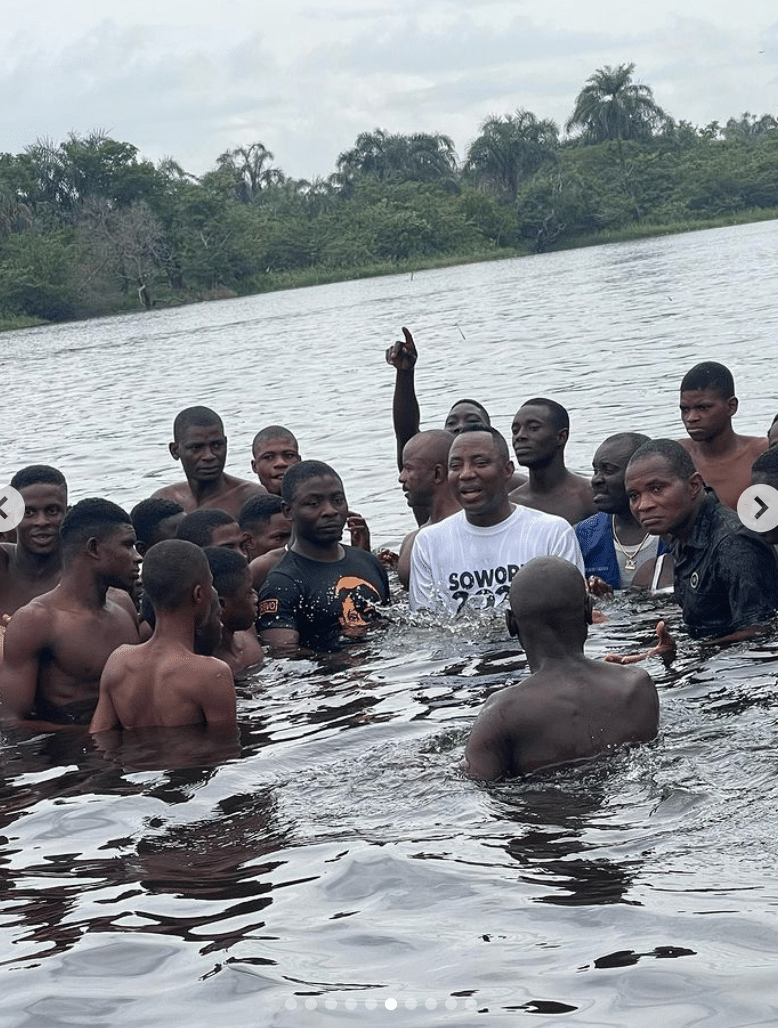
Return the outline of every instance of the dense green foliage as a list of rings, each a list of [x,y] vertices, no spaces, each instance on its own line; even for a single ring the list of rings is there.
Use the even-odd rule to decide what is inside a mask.
[[[672,119],[655,104],[650,88],[632,81],[633,64],[595,71],[577,98],[562,141],[555,123],[524,110],[485,120],[460,165],[451,139],[439,134],[392,135],[380,129],[360,134],[353,148],[339,155],[332,177],[311,182],[289,179],[273,162],[275,157],[259,142],[220,154],[213,170],[197,179],[170,159],[156,166],[140,158],[135,147],[97,132],[57,144],[40,140],[17,155],[0,154],[0,323],[7,327],[194,300],[256,292],[299,282],[328,281],[370,273],[571,245],[595,233],[638,235],[719,220],[766,216],[778,206],[778,122],[771,116],[745,115],[701,128]]]

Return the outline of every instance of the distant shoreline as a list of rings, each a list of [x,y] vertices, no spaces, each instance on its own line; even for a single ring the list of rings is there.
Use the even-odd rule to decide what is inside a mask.
[[[227,289],[214,291],[212,295],[176,297],[168,302],[161,300],[156,309],[265,293],[341,282],[403,274],[527,256],[537,255],[530,247],[522,248],[489,248],[392,261],[383,261],[351,268],[310,267],[292,271],[270,272],[262,280],[263,288],[242,294]],[[761,208],[735,212],[711,218],[658,223],[642,222],[618,228],[568,237],[559,243],[548,246],[543,252],[548,253],[601,245],[774,220],[778,220],[778,208]],[[0,312],[0,332],[15,331],[45,325],[91,321],[95,318],[86,318],[68,322],[56,322],[19,315],[6,315]],[[94,317],[109,317],[113,315],[141,312],[138,305],[129,305]]]

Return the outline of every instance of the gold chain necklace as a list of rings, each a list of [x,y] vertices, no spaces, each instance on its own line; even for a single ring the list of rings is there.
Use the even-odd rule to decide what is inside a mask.
[[[646,543],[649,538],[649,533],[647,532],[639,544],[635,547],[630,549],[622,545],[617,535],[615,525],[615,515],[611,515],[611,528],[613,540],[615,548],[623,554],[625,558],[625,571],[633,571],[637,569],[636,559],[640,551]]]

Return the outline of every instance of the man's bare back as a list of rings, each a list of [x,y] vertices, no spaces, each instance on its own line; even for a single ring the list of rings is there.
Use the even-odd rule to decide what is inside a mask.
[[[222,660],[196,654],[184,644],[175,644],[154,637],[139,646],[123,647],[113,653],[106,664],[100,683],[100,698],[89,729],[94,733],[118,728],[131,729],[155,726],[168,727],[197,724],[235,723],[236,707],[232,672]]]
[[[600,755],[615,746],[651,740],[657,734],[659,706],[656,690],[650,677],[643,670],[592,660],[584,656],[584,645],[592,615],[592,599],[587,595],[585,582],[575,566],[557,557],[539,557],[528,562],[516,573],[511,584],[509,626],[524,647],[533,673],[526,679],[491,696],[477,718],[467,744],[463,769],[472,777],[488,781]]]
[[[696,468],[702,476],[706,484],[714,489],[721,502],[733,509],[737,509],[737,503],[741,493],[751,485],[751,467],[755,459],[769,447],[766,437],[753,437],[734,434],[730,445],[723,454],[711,454],[705,445],[687,437],[678,440],[691,456]]]
[[[658,703],[656,691],[648,674],[636,668],[612,665],[582,657],[544,668],[523,681],[492,696],[477,719],[467,747],[466,759],[467,771],[474,777],[487,779],[524,774],[541,768],[591,758],[623,744],[643,742],[655,738],[658,721]]]

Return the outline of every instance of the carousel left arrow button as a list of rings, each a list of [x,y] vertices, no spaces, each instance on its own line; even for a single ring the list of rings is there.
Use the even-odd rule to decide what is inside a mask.
[[[25,502],[20,492],[10,486],[0,489],[0,532],[10,531],[19,525],[24,517],[25,509]]]

